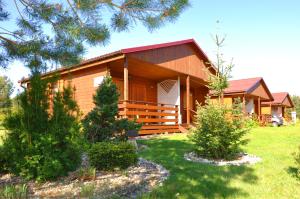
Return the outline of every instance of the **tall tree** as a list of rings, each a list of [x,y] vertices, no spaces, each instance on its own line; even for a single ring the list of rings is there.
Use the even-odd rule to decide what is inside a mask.
[[[21,60],[25,65],[31,69],[32,73],[46,71],[50,66],[69,65],[74,64],[79,62],[84,52],[87,45],[102,45],[108,42],[112,31],[119,32],[129,30],[137,23],[141,23],[151,31],[162,26],[167,22],[173,22],[188,5],[189,0],[62,0],[16,0],[8,1],[0,0],[0,63],[1,67],[6,67],[9,62],[16,60]],[[12,30],[7,28],[3,22],[8,22],[10,18],[17,21],[17,27]],[[16,11],[15,13],[9,13],[6,4],[14,4]]]
[[[10,97],[13,91],[13,84],[8,77],[4,76],[0,76],[0,112],[7,112],[10,107],[12,103]]]
[[[225,37],[223,37],[218,34],[216,34],[213,38],[217,48],[216,53],[216,61],[212,63],[212,67],[215,67],[216,71],[215,75],[208,72],[209,80],[209,89],[213,91],[214,95],[218,96],[220,101],[223,101],[224,95],[224,91],[229,85],[228,79],[231,78],[231,72],[234,65],[232,61],[228,62],[225,61],[223,54],[221,50],[224,45]]]

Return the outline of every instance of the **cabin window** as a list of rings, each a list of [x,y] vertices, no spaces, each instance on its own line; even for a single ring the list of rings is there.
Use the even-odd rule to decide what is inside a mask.
[[[93,79],[94,87],[98,87],[103,81],[104,80],[104,76],[100,76],[96,77]]]
[[[52,84],[52,91],[53,93],[57,93],[58,91],[58,83],[56,82]]]

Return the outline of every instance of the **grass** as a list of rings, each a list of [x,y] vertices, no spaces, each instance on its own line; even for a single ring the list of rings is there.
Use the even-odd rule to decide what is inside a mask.
[[[142,198],[222,198],[258,198],[271,199],[278,198],[282,199],[287,198],[299,198],[300,194],[300,179],[295,176],[295,164],[292,153],[296,151],[299,144],[300,146],[300,126],[285,127],[273,128],[274,127],[254,128],[248,136],[250,141],[246,147],[244,147],[246,152],[262,157],[263,161],[255,165],[249,166],[228,166],[220,167],[191,162],[184,160],[183,155],[186,152],[192,150],[192,146],[185,135],[179,134],[165,138],[139,141],[151,147],[149,149],[141,152],[140,155],[145,158],[161,164],[170,171],[170,177],[164,182],[163,186],[157,188],[149,194],[143,196]]]

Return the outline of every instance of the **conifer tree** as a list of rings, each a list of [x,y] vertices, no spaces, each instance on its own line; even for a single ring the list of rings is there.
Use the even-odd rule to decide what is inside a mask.
[[[86,116],[83,121],[84,128],[85,134],[88,140],[92,143],[104,141],[115,140],[126,140],[127,138],[125,132],[128,130],[136,129],[137,130],[140,126],[131,121],[124,119],[117,119],[118,109],[118,103],[119,95],[117,87],[110,76],[107,76],[102,83],[97,89],[96,93],[94,96],[94,102],[95,106]]]
[[[141,23],[151,31],[160,27],[166,23],[175,21],[188,5],[188,0],[65,0],[61,1],[55,0],[0,0],[0,66],[5,67],[11,62],[18,59],[31,69],[38,68],[45,70],[49,68],[49,63],[60,64],[65,66],[74,64],[79,62],[86,46],[102,45],[108,43],[112,31],[118,32],[130,30],[136,23]],[[18,22],[14,29],[8,29],[6,23],[10,21],[12,24],[14,20]],[[11,12],[8,8],[7,4],[11,4],[10,7],[15,7],[16,12]],[[7,22],[2,24],[1,22]]]
[[[19,97],[20,101],[20,107],[18,111],[7,117],[4,121],[4,126],[9,132],[4,140],[3,149],[5,152],[5,168],[10,172],[24,177],[27,179],[33,179],[42,180],[53,179],[75,169],[80,161],[80,153],[77,142],[80,138],[78,120],[78,108],[76,103],[72,98],[72,93],[70,88],[65,88],[63,92],[58,92],[54,94],[53,106],[49,106],[49,80],[41,80],[39,74],[33,76],[30,82],[30,89],[26,89]]]

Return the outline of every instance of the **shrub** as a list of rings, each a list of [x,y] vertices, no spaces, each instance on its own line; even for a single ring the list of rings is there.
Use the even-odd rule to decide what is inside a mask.
[[[6,153],[3,147],[0,146],[0,174],[3,173],[7,172],[7,164],[8,158]]]
[[[203,157],[213,159],[232,159],[236,158],[241,151],[240,146],[246,144],[248,140],[244,140],[243,137],[248,131],[248,128],[245,128],[244,120],[243,118],[241,104],[237,102],[233,103],[233,107],[229,108],[225,105],[221,103],[213,103],[208,99],[205,106],[201,106],[198,104],[196,119],[196,127],[191,130],[190,140],[194,143],[195,149],[194,149],[197,154]]]
[[[81,187],[80,196],[80,198],[93,198],[93,195],[94,197],[96,187],[94,183],[90,184],[86,184]]]
[[[80,149],[78,143],[80,139],[79,129],[78,110],[77,104],[72,98],[72,93],[70,88],[66,88],[61,92],[55,92],[52,106],[49,106],[49,97],[48,92],[49,80],[41,80],[40,75],[34,75],[30,82],[30,89],[26,89],[24,93],[19,97],[20,101],[20,108],[17,112],[12,114],[5,119],[4,124],[5,128],[9,131],[4,142],[3,146],[9,159],[7,162],[7,167],[10,172],[28,179],[44,180],[53,179],[60,176],[65,175],[70,171],[74,170],[80,162]]]
[[[110,76],[105,77],[103,82],[98,88],[94,97],[94,102],[95,106],[86,116],[83,120],[84,131],[88,141],[92,143],[115,140],[120,141],[124,141],[128,139],[125,132],[129,130],[137,130],[141,127],[133,121],[129,121],[128,119],[117,119],[118,109],[118,103],[119,95],[116,84],[112,80]]]
[[[259,126],[259,121],[257,119],[248,117],[248,118],[245,119],[245,127],[252,128],[260,127]]]
[[[125,142],[98,142],[100,143],[93,144],[89,150],[88,153],[89,158],[90,162],[91,165],[100,170],[113,170],[117,168],[120,169],[125,169],[137,163],[138,157],[135,148],[132,144]]]
[[[80,168],[77,172],[76,174],[77,178],[77,179],[82,180],[94,180],[96,177],[96,169],[92,167],[87,167],[89,168]]]
[[[0,188],[0,198],[3,199],[27,199],[28,197],[28,188],[26,184],[22,184],[24,185],[8,185],[2,188]]]
[[[300,145],[298,148],[298,152],[294,154],[296,166],[297,168],[297,175],[300,179]]]

